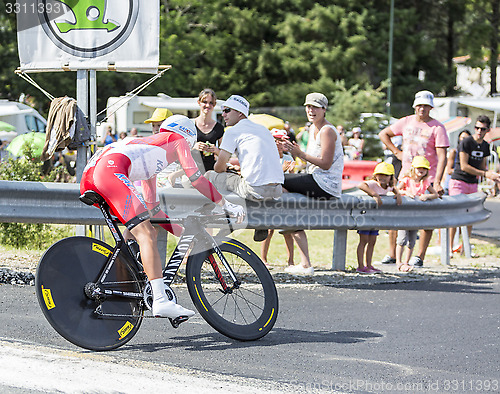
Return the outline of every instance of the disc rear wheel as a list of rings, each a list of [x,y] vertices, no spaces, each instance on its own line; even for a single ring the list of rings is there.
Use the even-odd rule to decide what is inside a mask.
[[[107,296],[100,298],[90,297],[89,294],[104,267],[106,261],[113,248],[101,241],[86,237],[71,237],[62,240],[51,246],[43,255],[38,265],[35,279],[36,291],[40,306],[45,316],[54,329],[67,340],[78,346],[92,350],[110,350],[123,345],[135,335],[143,319],[143,301],[139,299],[115,296]],[[136,272],[127,261],[130,257],[120,253],[101,287],[124,292],[142,294],[142,287]]]

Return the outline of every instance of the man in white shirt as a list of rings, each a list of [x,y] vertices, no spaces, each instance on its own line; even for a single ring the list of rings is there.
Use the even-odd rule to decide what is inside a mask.
[[[281,197],[284,177],[278,150],[271,132],[264,126],[255,123],[247,119],[250,105],[246,99],[237,95],[233,95],[222,104],[223,114],[226,126],[230,126],[224,134],[220,148],[216,153],[218,158],[214,166],[214,171],[208,171],[206,176],[216,187],[220,191],[224,194],[224,190],[231,191],[243,198],[256,201]],[[237,156],[242,175],[226,172],[227,164],[234,152]],[[254,239],[259,240],[265,239],[264,232],[267,237],[267,230],[257,231]]]

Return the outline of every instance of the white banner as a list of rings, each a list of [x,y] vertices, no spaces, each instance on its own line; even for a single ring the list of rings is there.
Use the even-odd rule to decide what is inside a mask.
[[[112,70],[132,72],[145,72],[156,73],[159,63],[159,0],[17,0],[12,11],[17,13],[18,31],[18,47],[21,66],[21,70],[28,72],[74,70],[82,69],[93,70]]]

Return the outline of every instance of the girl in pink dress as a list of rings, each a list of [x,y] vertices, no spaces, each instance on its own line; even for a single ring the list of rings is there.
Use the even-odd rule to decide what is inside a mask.
[[[401,180],[398,186],[402,194],[407,196],[413,199],[417,198],[421,201],[425,201],[435,199],[439,197],[437,192],[428,179],[430,167],[429,161],[424,156],[416,156],[413,160],[410,170]],[[396,262],[398,270],[402,272],[410,272],[413,268],[409,263],[417,237],[418,230],[398,230],[396,252]],[[408,245],[408,252],[404,263],[402,263],[403,249],[405,245]]]

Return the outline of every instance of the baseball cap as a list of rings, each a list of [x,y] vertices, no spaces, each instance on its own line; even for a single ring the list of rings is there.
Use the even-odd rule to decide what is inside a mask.
[[[379,174],[386,175],[394,175],[395,173],[395,171],[393,165],[389,163],[385,162],[380,162],[382,163],[377,164],[374,170],[373,175]]]
[[[250,105],[248,101],[243,97],[238,95],[231,95],[226,101],[222,103],[221,107],[223,108],[227,107],[243,113],[247,118],[249,114],[249,109]]]
[[[412,167],[417,168],[423,168],[430,169],[430,164],[428,160],[423,156],[415,156],[412,162]]]
[[[282,129],[274,128],[272,129],[271,130],[271,134],[272,134],[274,138],[281,139],[289,139],[289,137],[286,131]]]
[[[361,131],[362,131],[360,127],[355,127],[352,129],[352,133],[361,133]]]
[[[167,118],[173,115],[173,114],[169,109],[165,108],[156,108],[150,118],[144,121],[144,123],[162,122]]]
[[[325,110],[328,106],[328,100],[324,94],[320,93],[311,93],[306,96],[306,98],[304,104],[304,106],[309,105],[316,106],[314,107],[325,108]]]
[[[414,104],[413,102],[413,108],[414,108],[418,105],[428,105],[432,107],[434,107],[434,102],[433,104],[434,97],[433,93],[429,91],[420,91],[415,94]]]

